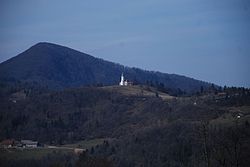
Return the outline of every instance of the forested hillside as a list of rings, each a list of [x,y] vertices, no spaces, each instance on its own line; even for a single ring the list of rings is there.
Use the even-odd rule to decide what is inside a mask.
[[[12,86],[1,84],[0,117],[0,139],[13,138],[19,140],[29,138],[46,144],[55,145],[59,145],[74,143],[87,139],[104,138],[109,138],[104,143],[91,148],[85,156],[80,156],[79,160],[87,163],[86,158],[91,161],[103,162],[107,160],[115,166],[209,166],[240,166],[247,167],[249,163],[250,141],[249,120],[250,122],[250,93],[248,89],[240,88],[226,88],[217,92],[200,92],[198,95],[178,97],[169,96],[149,86],[132,86],[124,88],[114,87],[86,87],[63,90],[59,91],[41,90],[38,88],[25,88],[17,84]]]
[[[121,65],[103,60],[75,50],[59,45],[48,43],[38,43],[22,53],[0,64],[0,81],[11,81],[34,82],[43,86],[49,87],[51,89],[58,89],[90,85],[117,85],[119,82],[121,73],[124,73],[125,77],[136,84],[143,84],[160,85],[178,92],[179,89],[188,93],[199,91],[201,87],[208,88],[210,84],[197,80],[183,76],[172,74],[167,74],[158,72],[146,71],[136,68],[125,67]]]

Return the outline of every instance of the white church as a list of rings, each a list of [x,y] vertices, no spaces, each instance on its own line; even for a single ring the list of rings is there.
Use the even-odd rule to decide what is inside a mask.
[[[133,85],[133,83],[128,81],[129,80],[125,80],[124,77],[123,73],[122,72],[121,79],[119,85],[122,86],[129,86]]]

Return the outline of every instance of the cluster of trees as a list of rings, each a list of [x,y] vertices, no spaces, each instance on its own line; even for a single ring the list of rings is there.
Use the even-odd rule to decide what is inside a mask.
[[[14,152],[18,150],[13,150],[8,152],[7,150],[0,149],[0,166],[3,167],[18,167],[22,166],[29,167],[35,167],[33,166],[40,167],[73,167],[75,166],[77,161],[78,161],[78,157],[72,153],[66,153],[59,151],[54,151],[43,156],[37,157],[32,157],[32,155],[29,158],[28,156],[26,157],[22,156],[22,152],[16,153]],[[31,153],[29,154],[32,154],[32,150]]]
[[[217,95],[219,93],[226,93],[228,95],[248,95],[250,93],[250,89],[249,88],[239,87],[231,87],[223,86],[225,87],[216,86],[213,84],[212,83],[209,87],[205,88],[202,86],[200,87],[200,91],[197,91],[196,94],[199,95],[209,94],[213,94]]]
[[[202,122],[199,127],[198,136],[198,142],[202,145],[201,150],[202,156],[204,160],[205,166],[209,167],[212,166],[222,166],[224,167],[229,166],[233,166],[237,167],[242,166],[249,166],[250,160],[246,158],[249,156],[250,146],[249,140],[250,134],[249,125],[248,121],[242,122],[236,118],[235,122],[233,122],[230,126],[226,127],[216,126],[211,125],[207,122]]]
[[[93,155],[102,155],[108,157],[114,161],[117,166],[158,166],[156,167],[165,166],[194,167],[192,166],[209,167],[217,166],[220,167],[247,167],[250,162],[249,158],[250,154],[250,145],[249,141],[250,135],[249,124],[233,124],[228,127],[216,126],[206,121],[202,121],[194,124],[189,122],[179,120],[179,121],[165,127],[152,127],[145,129],[141,132],[135,133],[121,139],[113,142],[109,145],[105,144],[99,146],[93,151]]]
[[[56,151],[47,154],[38,158],[38,157],[35,158],[31,156],[32,157],[17,157],[10,154],[15,154],[12,149],[12,153],[6,153],[6,150],[4,150],[0,149],[0,166],[3,167],[18,167],[22,166],[29,167],[35,167],[33,166],[40,167],[114,167],[114,165],[112,161],[105,157],[99,156],[94,156],[87,152],[84,152],[79,155],[78,155],[71,153],[64,153],[60,151]],[[21,154],[23,153],[18,153]]]
[[[146,84],[148,86],[153,87],[157,89],[157,91],[166,93],[173,96],[186,96],[191,94],[191,92],[187,93],[186,91],[181,89],[177,87],[177,88],[170,87],[166,85],[162,82],[158,82],[157,80],[155,81],[150,80],[149,82],[147,79]]]

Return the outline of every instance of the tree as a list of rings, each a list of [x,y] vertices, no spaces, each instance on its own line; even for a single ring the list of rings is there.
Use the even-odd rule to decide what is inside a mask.
[[[105,158],[90,156],[85,152],[84,152],[78,156],[80,157],[79,158],[77,162],[76,163],[76,167],[112,167],[113,165],[111,161],[110,161],[106,158]]]
[[[200,93],[202,94],[204,91],[204,87],[202,85],[200,88]]]
[[[159,93],[157,92],[155,92],[155,96],[158,98],[159,97]]]

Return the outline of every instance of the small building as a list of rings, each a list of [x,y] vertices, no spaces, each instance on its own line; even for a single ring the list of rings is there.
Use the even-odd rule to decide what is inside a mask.
[[[26,92],[25,94],[24,90],[18,92],[11,94],[11,95],[9,100],[13,102],[13,103],[17,103],[18,101],[23,100],[26,98]]]
[[[75,147],[74,152],[77,156],[78,155],[83,154],[81,153],[86,152],[86,149],[76,148]]]
[[[37,141],[27,140],[21,140],[21,142],[23,145],[23,147],[32,148],[36,148],[38,146],[38,142]]]
[[[5,139],[7,140],[3,140],[1,143],[1,146],[5,148],[9,148],[13,146],[14,146],[14,142],[16,142],[12,139]]]

